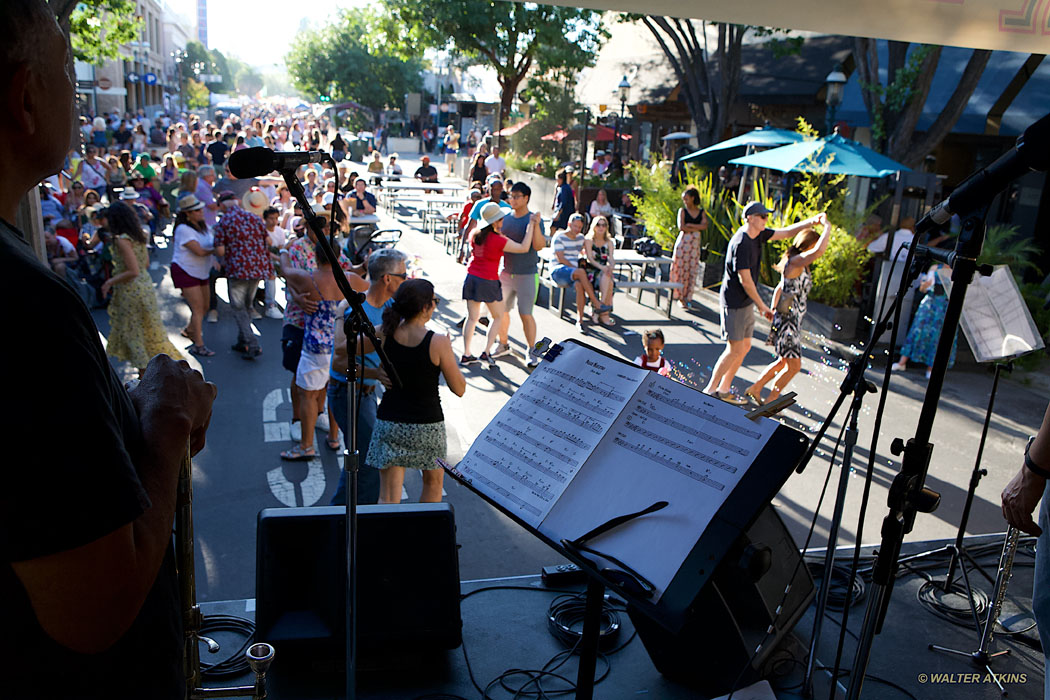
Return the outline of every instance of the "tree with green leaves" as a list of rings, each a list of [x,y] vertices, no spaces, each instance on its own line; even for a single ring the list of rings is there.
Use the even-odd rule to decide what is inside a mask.
[[[128,42],[137,40],[142,26],[142,19],[137,16],[135,0],[50,0],[50,5],[61,25],[69,34],[74,58],[95,65],[102,65],[105,61],[119,57],[119,48]]]
[[[927,100],[942,50],[940,46],[919,45],[912,48],[910,42],[888,41],[887,83],[883,84],[879,74],[879,59],[876,39],[857,37],[855,41],[854,56],[864,102],[871,119],[876,149],[911,167],[919,165],[927,155],[935,149],[956,124],[972,95],[991,56],[991,50],[974,50],[971,55],[948,101],[927,130],[917,138],[915,134],[917,124]]]
[[[609,35],[602,25],[600,13],[592,10],[528,3],[481,0],[383,0],[392,15],[407,31],[402,36],[405,43],[436,48],[450,47],[465,59],[488,65],[495,69],[501,90],[501,101],[498,129],[502,129],[520,85],[529,74],[545,75],[567,67],[578,69],[593,65],[601,45]]]
[[[197,110],[208,109],[210,102],[210,92],[205,84],[189,77],[185,82],[185,99],[187,108],[191,110]]]
[[[339,10],[333,20],[320,29],[299,33],[285,61],[294,86],[308,96],[328,96],[334,101],[351,100],[369,108],[373,125],[381,110],[402,106],[405,94],[420,91],[422,63],[419,54],[384,41],[386,34],[382,26],[390,19],[369,9]]]

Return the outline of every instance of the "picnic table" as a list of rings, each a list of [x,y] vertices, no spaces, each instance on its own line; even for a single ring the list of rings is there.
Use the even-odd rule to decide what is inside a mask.
[[[665,273],[662,268],[669,267],[672,261],[668,256],[645,256],[636,251],[628,249],[616,249],[613,256],[614,268],[618,271],[622,265],[628,267],[627,273],[615,281],[615,287],[624,290],[637,290],[636,300],[640,303],[643,290],[653,290],[655,306],[659,307],[662,293],[667,292],[666,315],[671,319],[673,302],[673,290],[682,288],[682,283],[669,281],[669,268]],[[550,279],[548,266],[552,267],[557,263],[553,248],[548,247],[539,251],[540,265],[540,283],[549,288],[553,297],[554,291],[560,288]],[[564,289],[557,305],[560,316],[564,303]],[[655,279],[651,280],[647,279],[650,269],[656,272]]]

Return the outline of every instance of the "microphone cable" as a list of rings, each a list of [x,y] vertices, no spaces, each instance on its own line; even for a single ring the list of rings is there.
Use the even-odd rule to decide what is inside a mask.
[[[238,650],[217,663],[207,663],[202,660],[200,664],[202,677],[210,679],[219,679],[240,676],[246,674],[251,670],[246,657],[246,653],[249,647],[253,643],[256,629],[254,624],[251,620],[241,617],[225,615],[210,615],[204,617],[201,625],[200,634],[204,636],[210,637],[217,632],[233,632],[241,635],[246,639]]]

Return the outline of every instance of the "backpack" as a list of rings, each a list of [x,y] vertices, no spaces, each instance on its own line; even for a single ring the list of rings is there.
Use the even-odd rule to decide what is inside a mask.
[[[644,237],[634,241],[634,250],[642,255],[649,257],[657,257],[662,256],[664,252],[661,246],[650,237]]]

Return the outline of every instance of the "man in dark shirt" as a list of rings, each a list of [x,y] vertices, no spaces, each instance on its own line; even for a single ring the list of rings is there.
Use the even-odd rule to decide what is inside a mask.
[[[422,165],[415,171],[414,176],[417,180],[424,182],[438,182],[438,173],[435,167],[431,166],[429,156],[424,155],[422,158]]]
[[[732,382],[750,348],[754,326],[753,306],[757,305],[760,313],[768,319],[772,319],[773,313],[758,293],[757,287],[761,258],[761,247],[765,242],[791,237],[816,223],[826,223],[826,217],[823,213],[787,228],[774,230],[766,226],[771,211],[759,202],[751,202],[744,209],[745,224],[741,226],[730,240],[726,254],[725,271],[720,293],[722,339],[727,341],[726,347],[716,363],[711,377],[703,392],[725,401],[740,405],[747,403],[746,399],[733,393]]]
[[[3,423],[5,488],[0,491],[0,591],[0,670],[5,698],[73,697],[82,698],[184,698],[181,617],[171,535],[180,462],[189,445],[194,453],[202,450],[216,389],[186,364],[161,355],[151,360],[136,388],[126,392],[110,366],[90,314],[73,289],[37,259],[22,233],[12,226],[21,198],[46,176],[58,172],[69,149],[75,113],[75,77],[68,43],[45,0],[6,0],[0,4],[0,26],[7,27],[7,38],[0,46],[0,96],[7,107],[0,116],[0,293],[5,299],[32,298],[34,303],[11,305],[8,319],[32,340],[32,348],[8,342],[0,350],[4,387],[18,398],[20,410],[7,412]],[[39,418],[53,412],[57,400],[76,418],[63,423],[63,441],[55,443],[53,423]],[[58,365],[74,368],[75,378],[52,369]]]
[[[375,196],[371,193],[366,191],[367,184],[363,178],[358,178],[354,184],[354,191],[350,196],[349,201],[352,205],[351,216],[360,216],[374,214],[376,210],[377,202]]]
[[[554,231],[567,228],[570,216],[575,212],[576,203],[574,194],[571,186],[568,182],[568,174],[563,170],[557,173],[557,183],[558,183],[554,205],[554,216],[551,227],[553,233]]]
[[[213,141],[208,145],[206,149],[212,160],[212,164],[220,169],[225,163],[229,147],[223,139],[220,131],[216,130],[213,134]]]

